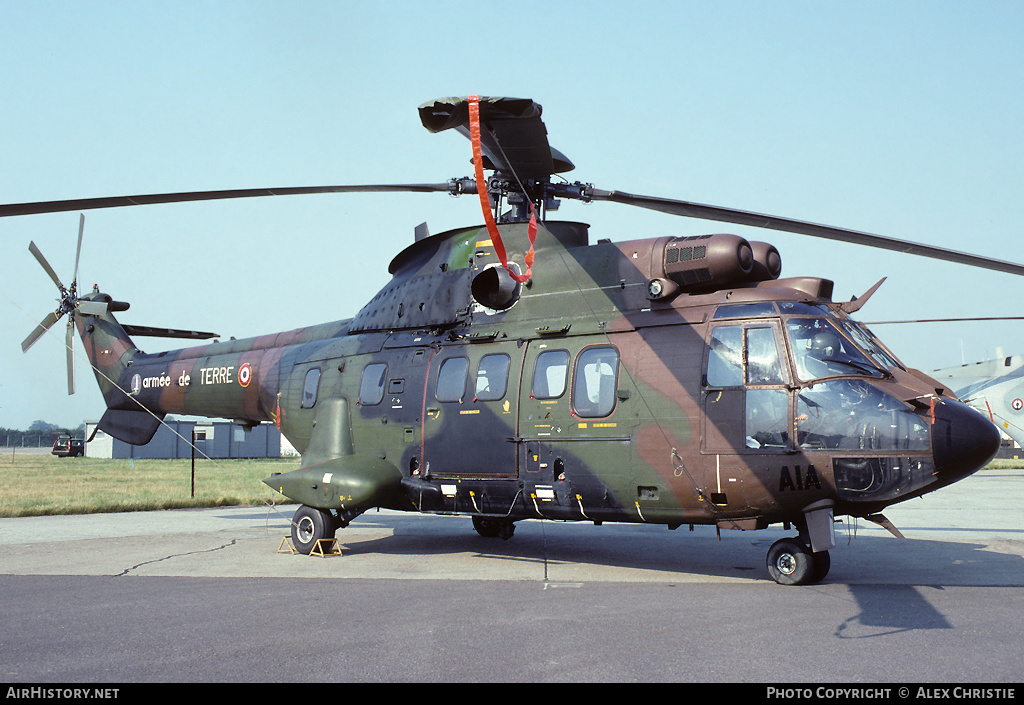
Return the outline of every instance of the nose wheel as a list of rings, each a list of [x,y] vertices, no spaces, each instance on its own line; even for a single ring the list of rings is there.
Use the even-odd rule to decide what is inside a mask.
[[[766,562],[769,574],[778,583],[784,585],[802,585],[818,583],[825,578],[830,568],[830,557],[828,551],[812,552],[809,546],[798,538],[786,538],[775,542],[768,551]]]

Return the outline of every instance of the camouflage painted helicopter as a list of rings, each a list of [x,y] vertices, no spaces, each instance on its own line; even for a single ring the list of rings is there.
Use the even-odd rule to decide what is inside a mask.
[[[216,342],[155,354],[142,354],[130,335],[153,333],[204,337],[198,333],[128,328],[113,316],[128,306],[99,291],[78,293],[76,279],[66,289],[34,245],[29,247],[61,291],[61,304],[22,344],[26,349],[64,314],[78,328],[106,403],[99,428],[128,443],[147,444],[167,413],[234,419],[245,425],[273,422],[301,454],[301,467],[263,481],[299,505],[292,522],[293,545],[305,552],[371,507],[469,516],[480,535],[509,538],[517,520],[532,518],[753,530],[780,523],[797,531],[768,550],[767,570],[779,584],[819,582],[828,573],[836,515],[864,517],[900,534],[881,513],[886,507],[963,479],[985,465],[1000,445],[996,427],[935,380],[902,364],[870,330],[851,318],[878,286],[848,302],[832,302],[833,282],[815,277],[780,278],[781,258],[773,246],[727,234],[589,242],[587,224],[547,220],[561,199],[617,202],[684,216],[807,234],[1024,275],[1024,266],[849,230],[681,201],[599,189],[552,178],[574,166],[548,143],[540,106],[528,99],[470,97],[437,100],[419,107],[421,122],[432,133],[453,128],[471,138],[475,175],[435,184],[337,186],[183,193],[0,206],[0,216],[143,204],[306,193],[404,191],[479,195],[485,223],[430,236],[418,228],[415,239],[390,265],[391,280],[351,319],[247,339]]]

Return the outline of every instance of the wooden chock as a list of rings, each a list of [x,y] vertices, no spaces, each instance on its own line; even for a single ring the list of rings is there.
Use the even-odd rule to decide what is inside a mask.
[[[341,551],[336,538],[325,539],[327,538],[317,540],[312,549],[309,555],[316,555],[321,557],[325,557],[328,555],[341,555]]]

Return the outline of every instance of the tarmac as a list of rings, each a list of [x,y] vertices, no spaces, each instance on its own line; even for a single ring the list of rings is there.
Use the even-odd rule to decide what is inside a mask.
[[[287,537],[295,505],[0,519],[0,586],[7,608],[0,622],[0,683],[307,682],[700,682],[776,684],[1020,683],[1024,675],[1024,471],[988,469],[939,492],[892,507],[885,514],[907,538],[901,540],[868,522],[839,524],[829,575],[819,586],[781,587],[768,577],[764,557],[772,542],[791,533],[779,527],[747,532],[637,525],[522,520],[510,540],[480,538],[466,517],[371,511],[338,532],[338,553],[312,557],[291,552]]]

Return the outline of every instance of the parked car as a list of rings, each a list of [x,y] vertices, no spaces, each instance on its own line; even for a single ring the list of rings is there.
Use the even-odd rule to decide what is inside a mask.
[[[61,435],[55,440],[52,448],[51,453],[60,457],[67,457],[84,456],[85,445],[85,441],[80,439],[74,439],[65,435]]]

